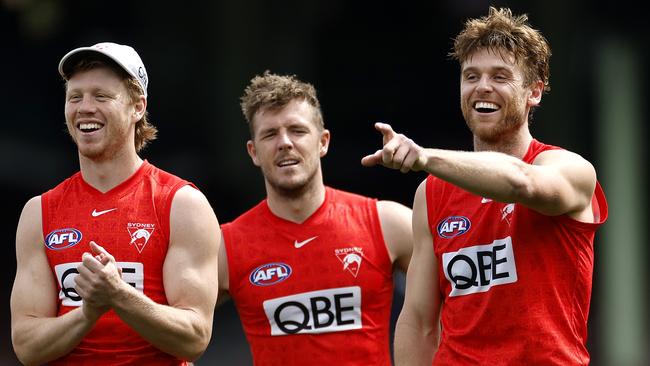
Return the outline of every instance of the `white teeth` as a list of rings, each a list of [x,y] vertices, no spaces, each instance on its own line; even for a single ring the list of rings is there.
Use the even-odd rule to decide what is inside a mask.
[[[79,129],[84,130],[96,130],[101,128],[102,126],[101,124],[97,123],[90,122],[88,123],[80,123],[79,125]]]
[[[277,164],[281,167],[292,165],[294,165],[298,163],[298,161],[296,160],[285,160],[280,162]]]
[[[496,104],[488,102],[476,102],[474,108],[477,109],[484,109],[497,110],[500,108]]]

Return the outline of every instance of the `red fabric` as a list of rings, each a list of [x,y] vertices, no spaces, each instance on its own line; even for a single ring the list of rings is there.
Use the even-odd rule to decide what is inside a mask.
[[[222,225],[228,260],[230,293],[237,307],[256,365],[390,365],[389,340],[389,326],[392,295],[392,266],[382,234],[375,200],[332,189],[327,187],[325,202],[303,224],[296,224],[275,216],[264,201],[241,216],[232,223]],[[278,320],[274,328],[270,323],[279,308]],[[284,323],[295,310],[293,323]],[[361,305],[355,310],[352,304],[358,299]],[[264,278],[254,284],[256,274]],[[297,249],[295,242],[306,243]],[[313,301],[317,310],[313,311],[310,306]],[[276,275],[288,273],[288,267],[291,273],[283,277]],[[288,335],[278,324],[289,330]],[[261,275],[265,270],[272,276]],[[260,266],[272,264],[257,271]],[[319,314],[315,323],[314,313]],[[272,335],[273,328],[278,335]]]
[[[588,365],[589,355],[586,348],[587,324],[591,293],[594,256],[593,240],[595,231],[607,219],[607,203],[601,187],[597,185],[593,200],[595,223],[578,222],[565,215],[553,217],[540,214],[519,204],[506,204],[484,199],[429,175],[427,179],[427,199],[428,217],[439,267],[439,283],[443,304],[441,312],[442,333],[440,346],[432,364],[441,365]],[[533,140],[523,161],[530,164],[540,152],[558,148]],[[508,256],[509,247],[513,252]]]
[[[81,301],[72,301],[78,296],[72,287],[76,270],[70,269],[80,264],[83,252],[90,252],[89,241],[95,241],[113,255],[118,263],[123,262],[123,278],[157,303],[167,304],[163,286],[162,267],[168,249],[170,212],[172,199],[178,189],[189,183],[159,169],[145,161],[135,174],[119,185],[106,193],[99,192],[84,181],[80,173],[75,174],[53,189],[42,195],[43,234],[46,241],[45,252],[59,287],[58,316],[81,306]],[[91,331],[72,352],[48,365],[185,365],[186,363],[158,350],[140,336],[126,324],[111,310],[102,316]],[[75,235],[70,229],[76,229],[81,235],[81,240],[69,247],[61,248],[73,243],[68,238]],[[61,291],[61,277],[65,288]]]

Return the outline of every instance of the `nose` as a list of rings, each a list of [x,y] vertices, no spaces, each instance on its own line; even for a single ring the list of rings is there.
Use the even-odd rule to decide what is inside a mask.
[[[488,75],[483,75],[479,80],[476,88],[477,92],[482,93],[488,92],[492,91],[492,86],[490,82],[490,79]]]
[[[80,102],[79,101],[77,112],[80,114],[93,114],[96,110],[96,106],[94,100],[90,97],[84,96]]]
[[[280,150],[284,150],[291,149],[293,146],[293,142],[291,139],[289,134],[285,131],[278,133],[278,149]]]

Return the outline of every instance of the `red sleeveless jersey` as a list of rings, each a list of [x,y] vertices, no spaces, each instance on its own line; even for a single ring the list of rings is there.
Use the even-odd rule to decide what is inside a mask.
[[[59,289],[58,316],[81,306],[82,300],[74,288],[74,279],[78,273],[76,267],[81,264],[82,253],[90,251],[89,242],[94,241],[111,253],[122,270],[123,279],[157,303],[167,304],[163,284],[162,269],[169,242],[169,228],[171,203],[176,191],[189,183],[159,169],[144,161],[141,167],[128,179],[106,193],[101,193],[84,181],[80,173],[75,174],[51,190],[42,195],[42,217],[47,257]],[[185,365],[186,363],[157,349],[139,335],[111,310],[100,317],[95,326],[70,354],[47,364],[58,365]]]
[[[430,175],[426,184],[428,218],[439,268],[439,284],[443,303],[441,313],[442,332],[440,344],[433,365],[587,365],[590,357],[586,348],[588,314],[591,294],[594,257],[593,244],[595,231],[607,218],[607,203],[601,187],[597,184],[592,200],[595,223],[578,222],[565,215],[557,216],[546,216],[517,203],[501,203],[475,195]],[[533,140],[523,161],[530,164],[540,152],[560,148]]]
[[[238,310],[256,365],[390,365],[389,326],[393,287],[392,280],[392,266],[382,232],[375,200],[326,187],[325,201],[303,224],[297,224],[275,216],[264,201],[222,228],[228,259],[230,293]]]

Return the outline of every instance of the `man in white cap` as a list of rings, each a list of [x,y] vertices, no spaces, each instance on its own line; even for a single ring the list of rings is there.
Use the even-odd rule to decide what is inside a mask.
[[[14,349],[20,361],[26,364],[66,365],[71,364],[113,365],[120,364],[156,365],[182,365],[201,356],[209,341],[218,285],[217,252],[220,238],[218,221],[206,197],[189,182],[161,170],[139,157],[138,153],[157,133],[146,118],[148,76],[140,57],[132,47],[111,43],[102,43],[76,49],[63,56],[58,69],[65,82],[65,115],[68,131],[78,148],[80,171],[49,191],[28,201],[20,217],[16,238],[17,272],[11,297],[12,337]]]

